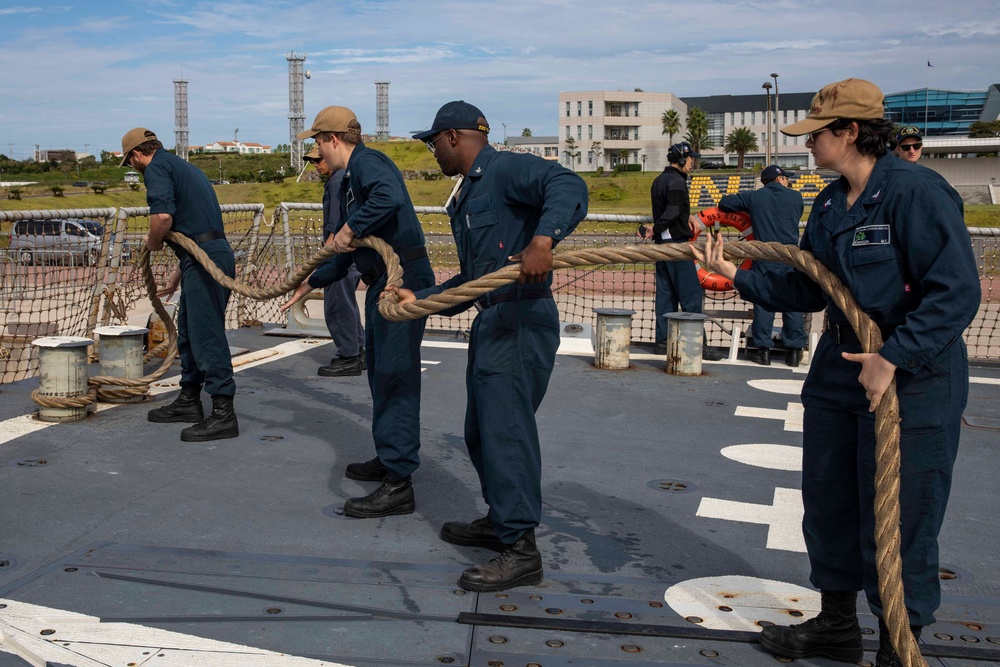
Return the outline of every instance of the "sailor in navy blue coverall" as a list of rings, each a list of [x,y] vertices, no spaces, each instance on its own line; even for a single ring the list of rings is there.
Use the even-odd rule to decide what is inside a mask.
[[[366,497],[349,499],[344,506],[345,515],[367,518],[414,512],[415,504],[410,476],[419,466],[420,428],[420,349],[426,318],[390,323],[379,314],[377,304],[386,282],[386,269],[376,250],[350,247],[353,238],[374,235],[388,242],[402,260],[404,287],[421,290],[435,283],[426,250],[424,236],[399,170],[385,154],[367,147],[361,142],[361,128],[352,111],[343,107],[327,107],[316,117],[312,129],[299,134],[300,138],[315,137],[321,155],[331,169],[346,169],[340,190],[341,222],[332,242],[338,253],[319,266],[284,305],[283,310],[314,288],[323,287],[346,276],[352,263],[356,264],[368,288],[365,305],[365,341],[367,372],[373,403],[373,436],[377,457],[367,462],[350,464],[344,474],[353,479],[383,481],[382,485]]]
[[[150,411],[147,418],[153,422],[196,422],[195,426],[181,430],[181,440],[197,442],[236,437],[240,434],[233,406],[235,387],[230,351],[225,331],[225,314],[230,292],[215,281],[201,265],[176,243],[168,242],[179,258],[179,269],[173,273],[166,288],[159,291],[161,295],[173,293],[179,281],[181,288],[177,316],[177,346],[181,364],[181,393],[173,403]],[[150,230],[145,243],[151,251],[160,250],[167,232],[172,231],[185,235],[199,245],[225,275],[235,276],[234,254],[225,236],[219,204],[208,178],[201,170],[166,150],[151,131],[136,127],[123,137],[123,165],[129,164],[143,173],[149,207]],[[199,393],[203,385],[212,398],[213,412],[205,418]]]
[[[719,200],[718,209],[729,212],[745,212],[750,215],[754,240],[797,245],[799,238],[799,223],[803,210],[803,196],[788,185],[790,173],[777,165],[770,165],[760,172],[764,188],[724,196]],[[748,336],[750,344],[747,358],[763,365],[770,365],[770,350],[773,346],[772,333],[774,313],[755,303],[753,309],[753,320]],[[795,367],[799,365],[807,338],[804,328],[804,315],[800,312],[782,313],[782,342],[786,350],[786,364]],[[752,271],[787,273],[794,269],[783,263],[754,261],[751,266]]]
[[[430,130],[414,135],[428,143],[445,175],[465,177],[448,209],[461,267],[459,274],[436,286],[417,291],[398,290],[401,303],[435,294],[521,261],[520,281],[443,312],[450,316],[474,306],[480,311],[472,325],[466,379],[467,403],[464,435],[489,513],[473,523],[447,522],[442,529],[442,540],[458,544],[487,547],[503,553],[488,564],[466,570],[458,583],[466,589],[480,591],[499,590],[542,581],[542,563],[533,534],[541,519],[541,455],[535,416],[546,391],[559,342],[559,315],[551,294],[551,248],[573,231],[587,213],[588,190],[582,178],[559,165],[531,155],[498,152],[488,145],[488,124],[480,109],[459,100],[441,107]]]
[[[811,581],[822,593],[822,614],[800,625],[765,628],[760,642],[775,653],[796,657],[819,655],[857,662],[863,655],[855,611],[856,590],[864,589],[873,612],[883,621],[875,561],[874,513],[875,431],[873,412],[894,377],[900,412],[900,491],[902,576],[909,621],[915,635],[932,621],[940,600],[937,539],[947,504],[968,388],[967,352],[962,335],[977,313],[981,297],[980,281],[959,195],[934,171],[896,159],[885,151],[892,125],[883,119],[882,94],[871,82],[851,79],[825,87],[814,99],[810,117],[782,130],[791,135],[811,134],[808,142],[818,165],[838,171],[844,176],[824,189],[816,199],[800,244],[840,279],[882,332],[885,343],[875,354],[864,354],[845,316],[812,280],[797,271],[781,274],[740,271],[721,257],[722,240],[706,248],[710,269],[735,278],[736,289],[769,309],[815,311],[827,307],[828,327],[819,341],[804,388],[803,477],[804,531],[811,567]],[[883,667],[899,665],[883,623],[877,665]],[[866,114],[840,118],[837,113]]]

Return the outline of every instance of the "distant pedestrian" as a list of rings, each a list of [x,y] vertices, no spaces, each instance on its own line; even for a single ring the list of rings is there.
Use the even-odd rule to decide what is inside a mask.
[[[180,395],[171,404],[149,411],[147,420],[158,423],[192,422],[196,425],[181,430],[182,441],[207,441],[238,437],[239,427],[233,404],[235,388],[231,358],[225,330],[225,312],[230,292],[215,281],[201,265],[176,243],[168,242],[179,259],[179,267],[175,269],[162,293],[171,293],[180,285],[181,291],[177,313],[177,345],[181,364]],[[122,167],[129,165],[144,175],[150,222],[145,244],[150,251],[160,251],[167,233],[173,231],[184,235],[196,242],[227,276],[235,277],[235,257],[224,233],[220,207],[212,185],[203,171],[165,149],[152,131],[135,127],[122,137]],[[200,395],[203,384],[212,399],[212,413],[205,419]]]
[[[918,127],[911,125],[907,125],[900,129],[895,138],[895,147],[894,152],[896,156],[909,162],[915,163],[918,162],[922,155],[922,134]]]

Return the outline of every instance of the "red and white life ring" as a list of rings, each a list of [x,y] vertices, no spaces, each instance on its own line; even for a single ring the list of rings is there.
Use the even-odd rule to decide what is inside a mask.
[[[740,240],[754,240],[752,222],[749,215],[743,212],[725,212],[716,207],[701,210],[697,215],[706,228],[711,228],[717,223],[731,227],[740,232]],[[703,289],[711,291],[725,291],[733,289],[733,282],[723,276],[709,271],[695,262],[699,281]],[[749,269],[752,263],[748,258],[741,264],[740,269]],[[701,230],[699,229],[692,240],[697,239]]]

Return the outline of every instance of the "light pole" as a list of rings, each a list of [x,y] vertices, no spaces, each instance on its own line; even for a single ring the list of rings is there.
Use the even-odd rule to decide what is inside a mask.
[[[507,142],[506,135],[507,124],[504,122],[502,122],[503,132],[503,142],[505,146]]]
[[[647,154],[643,153],[641,155],[642,169],[643,173],[644,169],[647,158]]]
[[[764,166],[768,166],[771,162],[771,121],[770,117],[771,111],[771,100],[770,91],[772,87],[771,82],[766,82],[761,86],[765,91],[767,100],[765,117],[766,137],[766,149],[765,162]]]
[[[775,92],[774,103],[775,126],[774,137],[774,163],[778,164],[778,137],[780,129],[779,101],[778,88],[778,73],[771,73],[771,76],[774,80],[774,88]]]

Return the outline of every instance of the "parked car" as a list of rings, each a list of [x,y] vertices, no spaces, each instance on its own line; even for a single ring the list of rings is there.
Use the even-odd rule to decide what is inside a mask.
[[[7,253],[23,264],[43,263],[47,261],[56,261],[74,263],[78,262],[90,266],[96,266],[99,260],[104,229],[99,221],[85,219],[55,219],[51,220],[23,220],[14,222],[11,228]]]
[[[72,183],[73,188],[74,187],[88,187],[89,183],[86,181],[76,181]]]

